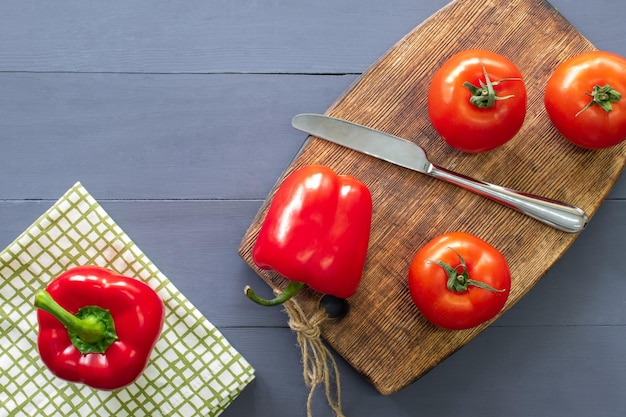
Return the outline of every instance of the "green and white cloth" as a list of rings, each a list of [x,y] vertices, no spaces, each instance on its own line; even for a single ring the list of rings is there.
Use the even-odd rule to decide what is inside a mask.
[[[224,337],[175,287],[142,252],[110,217],[81,184],[77,183],[45,213],[0,254],[0,416],[218,416],[254,378],[254,369],[229,343]],[[33,306],[34,294],[60,273],[74,265],[98,265],[144,281],[157,291],[167,308],[163,330],[144,372],[134,384],[116,391],[99,391],[83,385],[66,382],[52,375],[39,359],[36,343],[37,333],[36,310]]]

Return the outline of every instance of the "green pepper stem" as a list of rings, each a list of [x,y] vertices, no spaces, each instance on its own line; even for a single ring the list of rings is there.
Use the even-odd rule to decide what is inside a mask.
[[[93,352],[103,353],[110,344],[117,339],[112,318],[109,311],[96,306],[88,306],[80,309],[76,315],[72,314],[57,303],[47,291],[42,290],[36,293],[34,305],[38,308],[47,312],[54,316],[66,328],[73,343],[83,354]]]
[[[250,286],[246,286],[244,289],[244,292],[249,299],[260,305],[265,306],[274,306],[282,304],[297,294],[301,289],[304,285],[304,283],[295,281],[289,281],[289,283],[283,292],[272,299],[266,299],[258,296]]]

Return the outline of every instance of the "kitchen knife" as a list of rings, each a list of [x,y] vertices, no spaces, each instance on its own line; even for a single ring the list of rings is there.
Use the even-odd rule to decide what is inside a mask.
[[[292,119],[292,127],[312,135],[360,152],[459,186],[505,205],[564,232],[575,233],[582,231],[588,223],[588,217],[582,209],[562,202],[518,191],[471,178],[434,165],[428,160],[425,152],[421,147],[405,139],[348,121],[328,116],[316,114],[299,114]]]

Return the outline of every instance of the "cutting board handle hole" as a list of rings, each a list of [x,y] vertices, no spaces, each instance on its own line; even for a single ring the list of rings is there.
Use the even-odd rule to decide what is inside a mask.
[[[342,318],[348,313],[349,309],[349,304],[347,300],[329,295],[324,295],[320,300],[320,307],[325,310],[327,315],[329,319],[337,320]]]

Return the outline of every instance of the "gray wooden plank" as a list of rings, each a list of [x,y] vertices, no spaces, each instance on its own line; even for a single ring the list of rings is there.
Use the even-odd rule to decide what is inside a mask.
[[[260,205],[261,201],[101,201],[101,205],[158,267],[206,317],[220,327],[256,326],[261,327],[286,327],[287,317],[281,308],[264,308],[251,303],[243,294],[243,287],[248,284],[264,295],[271,296],[268,287],[237,255],[237,246]],[[621,259],[626,249],[626,235],[618,225],[626,225],[626,200],[610,200],[603,205],[595,218],[570,249],[542,279],[536,287],[493,326],[504,327],[537,326],[626,326],[626,305],[623,294],[626,294],[626,281],[616,259]],[[48,208],[53,202],[0,202],[0,245],[3,249],[23,230]]]
[[[341,378],[343,409],[345,415],[410,417],[419,416],[514,417],[542,416],[559,417],[622,417],[626,409],[626,398],[621,394],[626,378],[626,362],[623,352],[626,347],[626,328],[622,326],[539,326],[535,327],[491,327],[426,375],[403,390],[390,396],[381,396],[362,377],[339,357],[338,364]],[[307,391],[298,368],[291,365],[301,357],[290,329],[229,329],[222,330],[225,335],[256,367],[257,378],[225,412],[223,416],[304,416]],[[314,415],[331,415],[321,390],[315,394],[313,405]]]
[[[622,174],[607,197],[607,199],[626,199],[626,173],[622,172]]]
[[[235,4],[227,0],[168,2],[114,0],[105,2],[63,1],[0,2],[0,13],[3,23],[0,27],[0,71],[9,71],[199,73],[257,72],[270,73],[346,73],[361,72],[405,34],[445,4],[447,0],[420,2],[409,0],[393,0],[378,2],[320,0],[312,2],[238,0]]]
[[[217,326],[256,326],[261,327],[286,326],[287,317],[282,308],[264,308],[250,302],[243,293],[244,286],[249,284],[254,286],[260,294],[270,295],[268,287],[238,256],[237,246],[260,205],[260,201],[225,201],[100,201],[103,207],[146,255],[207,318]],[[0,203],[0,249],[4,249],[53,204],[53,201],[10,201]]]
[[[226,75],[62,74],[0,73],[0,199],[56,198],[75,181],[80,181],[100,199],[204,199],[263,198],[306,139],[306,135],[291,127],[291,117],[300,112],[323,112],[355,80],[354,76]]]
[[[263,199],[304,142],[306,135],[292,128],[289,121],[299,112],[323,112],[355,80],[356,76],[229,75],[61,74],[0,73],[0,199],[58,198],[73,182],[80,181],[100,199]],[[621,181],[612,194],[612,198],[626,198],[626,181]]]
[[[403,0],[389,0],[384,2],[353,0],[320,0],[311,2],[239,0],[236,6],[225,0],[173,2],[134,1],[80,2],[69,0],[50,2],[40,0],[28,2],[0,2],[0,13],[3,23],[0,27],[0,71],[115,72],[224,73],[231,72],[294,73],[360,73],[403,36],[437,10],[447,4],[448,0],[423,1]],[[554,0],[550,2],[601,48],[626,55],[626,46],[622,40],[620,5],[616,1],[605,0],[581,4],[574,0]],[[602,22],[602,30],[597,30],[597,22]]]
[[[621,270],[620,262],[626,252],[626,234],[623,229],[626,224],[626,200],[606,200],[586,229],[567,251],[526,296],[494,325],[500,326],[551,325],[625,325],[626,305],[623,291],[626,290],[626,281]]]

